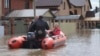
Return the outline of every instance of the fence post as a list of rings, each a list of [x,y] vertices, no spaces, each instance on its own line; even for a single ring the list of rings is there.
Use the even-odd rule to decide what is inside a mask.
[[[14,22],[14,18],[11,18],[10,21],[11,29],[10,34],[13,35],[14,35],[15,31],[14,26],[15,25]]]

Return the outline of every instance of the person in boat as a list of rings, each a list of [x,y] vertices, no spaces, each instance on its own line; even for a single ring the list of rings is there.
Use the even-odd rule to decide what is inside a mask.
[[[47,22],[43,20],[43,16],[40,16],[35,18],[35,21],[31,23],[30,27],[29,27],[29,30],[27,35],[27,39],[29,42],[32,43],[31,45],[33,44],[34,46],[39,47],[43,38],[45,38],[46,35],[46,30],[49,30],[49,26]],[[34,43],[33,43],[34,42]],[[37,44],[38,44],[38,45]],[[37,45],[37,46],[36,45]]]
[[[49,26],[47,22],[43,20],[43,16],[39,16],[39,18],[36,18],[35,23],[34,21],[30,27],[28,32],[35,32],[36,37],[39,38],[44,38],[46,35],[46,31],[44,30],[49,30]]]
[[[60,29],[59,24],[57,23],[55,23],[53,30],[50,31],[50,35],[52,36],[53,35],[59,35],[61,30]]]

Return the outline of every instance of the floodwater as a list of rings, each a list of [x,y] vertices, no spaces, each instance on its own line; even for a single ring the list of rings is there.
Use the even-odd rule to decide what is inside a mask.
[[[8,49],[7,44],[7,40],[10,38],[6,36],[2,38],[1,36],[0,41],[0,56],[100,56],[100,52],[99,54],[100,50],[100,30],[98,29],[91,29],[93,30],[88,29],[84,29],[82,30],[77,30],[76,33],[72,34],[68,34],[67,37],[68,37],[66,42],[65,45],[54,49],[45,50],[41,49],[14,49],[12,50]]]

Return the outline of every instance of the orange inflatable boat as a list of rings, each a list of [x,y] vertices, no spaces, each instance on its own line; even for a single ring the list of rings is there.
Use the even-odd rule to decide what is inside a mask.
[[[55,48],[59,46],[64,45],[65,41],[66,41],[66,37],[62,31],[61,30],[60,35],[57,35],[44,38],[40,43],[42,49],[50,49]],[[24,42],[28,40],[26,40],[27,36],[23,36],[25,35],[22,36],[14,37],[9,40],[8,43],[8,47],[12,49],[15,49],[20,48],[24,45],[22,44],[29,44],[30,43],[26,43]],[[37,43],[39,43],[38,41]],[[26,45],[28,46],[30,45]],[[33,46],[34,46],[34,45],[33,44]]]
[[[8,46],[10,49],[14,49],[21,48],[23,43],[23,41],[25,41],[26,36],[23,35],[21,36],[11,38],[8,42]]]
[[[60,32],[60,35],[57,35],[46,38],[42,41],[42,48],[45,49],[50,49],[55,48],[59,46],[64,45],[64,44],[66,41],[66,37],[63,32]]]

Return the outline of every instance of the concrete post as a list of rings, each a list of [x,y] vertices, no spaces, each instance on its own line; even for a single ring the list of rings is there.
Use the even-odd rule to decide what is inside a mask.
[[[12,17],[10,20],[11,30],[10,34],[13,35],[14,35],[15,31],[14,26],[15,26],[14,21],[15,21]]]

